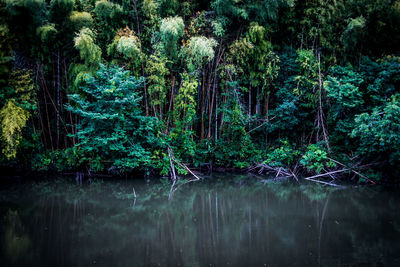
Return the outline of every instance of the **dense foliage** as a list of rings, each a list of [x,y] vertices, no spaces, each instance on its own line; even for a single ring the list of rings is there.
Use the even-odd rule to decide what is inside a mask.
[[[306,1],[286,0],[211,0],[205,1],[179,0],[0,0],[0,113],[1,165],[41,171],[84,170],[94,172],[128,173],[135,170],[165,174],[169,174],[171,151],[175,160],[194,167],[204,166],[246,168],[261,162],[277,167],[300,166],[309,174],[336,167],[332,158],[349,165],[367,165],[370,171],[377,173],[390,169],[389,176],[396,177],[400,154],[400,1],[390,0],[310,0]]]

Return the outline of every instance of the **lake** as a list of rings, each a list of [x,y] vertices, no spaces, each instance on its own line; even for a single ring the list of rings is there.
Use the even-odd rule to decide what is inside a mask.
[[[400,266],[400,193],[398,189],[389,189],[376,186],[350,186],[335,188],[312,183],[280,182],[268,182],[250,175],[226,174],[216,174],[201,181],[181,184],[170,197],[170,182],[162,179],[106,180],[96,179],[81,186],[77,185],[72,177],[43,181],[27,181],[3,185],[0,190],[0,201],[1,239],[0,258],[1,266],[367,266]]]

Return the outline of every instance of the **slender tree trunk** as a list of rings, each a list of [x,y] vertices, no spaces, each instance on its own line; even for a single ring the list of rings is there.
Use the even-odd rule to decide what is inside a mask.
[[[260,102],[259,91],[259,87],[257,87],[256,96],[256,102],[255,113],[257,116],[260,112]]]
[[[318,62],[319,80],[319,110],[318,112],[319,116],[319,120],[322,130],[324,138],[328,150],[330,153],[330,147],[328,138],[328,134],[325,126],[324,115],[322,105],[322,88],[323,90],[322,79],[320,63],[320,53],[318,53]]]
[[[45,129],[43,121],[43,117],[40,106],[41,104],[39,100],[39,96],[37,95],[41,92],[37,92],[37,94],[35,94],[38,110],[38,114],[41,128],[41,134],[40,136],[43,141],[43,143],[45,147],[46,150],[47,148],[47,140],[45,134]],[[35,80],[35,84],[38,84],[39,70],[40,66],[38,62],[36,62],[36,69]]]
[[[76,136],[75,138],[76,133],[74,124],[73,120],[72,113],[73,112],[69,111],[70,125],[71,123],[72,143],[74,147],[76,143]],[[65,85],[65,87],[68,91],[69,86],[68,77],[67,65],[64,57],[63,61],[64,69]],[[70,103],[69,98],[67,96],[67,101],[69,105]]]
[[[252,92],[252,88],[253,87],[249,86],[249,96],[248,96],[249,98],[248,103],[249,101],[248,106],[248,111],[249,123],[249,127],[250,129],[250,125],[251,121],[250,123],[251,111],[251,104],[252,98],[251,96]]]
[[[265,120],[268,121],[269,117],[269,106],[270,92],[268,91],[265,98]],[[265,144],[268,144],[268,131],[265,131]]]
[[[137,32],[139,39],[140,43],[141,41],[141,36],[140,25],[140,21],[138,16],[137,5],[137,0],[132,0],[134,6],[135,12],[136,21],[137,27]]]
[[[211,138],[211,132],[212,118],[214,103],[214,101],[216,93],[216,89],[217,88],[213,87],[213,91],[212,94],[210,107],[209,112],[209,123],[208,138]]]
[[[60,133],[59,129],[60,113],[60,53],[58,49],[57,56],[57,95],[56,99],[57,103],[56,114],[57,118],[56,119],[57,135],[56,144],[56,148],[59,149]]]
[[[54,150],[53,142],[52,138],[51,129],[49,117],[48,108],[48,104],[46,99],[47,99],[46,95],[44,95],[45,106],[47,121],[48,126],[48,130],[51,146],[52,150]]]
[[[212,70],[211,72],[212,65],[210,62],[208,65],[208,72],[207,87],[206,85],[207,91],[207,108],[206,113],[208,110],[208,126],[207,137],[208,139],[211,138],[211,131],[210,133],[211,127],[211,123],[210,125],[212,113],[213,107],[213,96],[211,93],[211,80]],[[206,76],[206,72],[202,75]],[[214,60],[213,61],[214,63]]]
[[[50,122],[48,108],[48,104],[46,94],[46,90],[47,86],[46,81],[44,77],[43,70],[41,66],[40,67],[40,73],[41,85],[43,96],[45,108],[47,123],[47,128],[50,141],[51,149],[54,150],[52,135]]]
[[[169,104],[168,113],[172,113],[171,112],[173,108],[174,101],[175,87],[176,78],[173,72],[171,72],[171,88]],[[169,114],[166,126],[169,127],[170,117],[171,119],[171,114]]]
[[[218,94],[216,94],[216,102],[215,117],[215,142],[217,142],[218,138]]]
[[[269,111],[269,105],[270,93],[269,90],[265,96],[265,117],[266,121],[268,119]]]
[[[200,140],[203,140],[205,136],[204,132],[205,130],[204,120],[205,106],[205,100],[206,96],[205,95],[204,76],[203,74],[202,76],[202,81],[201,88],[202,96],[201,113],[201,129]],[[204,69],[202,72],[202,74],[204,73]]]
[[[144,94],[145,108],[146,116],[149,116],[149,107],[147,95],[147,90],[146,83],[144,83]]]

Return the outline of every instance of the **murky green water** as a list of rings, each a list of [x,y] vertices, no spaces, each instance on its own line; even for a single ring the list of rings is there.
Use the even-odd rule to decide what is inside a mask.
[[[91,185],[77,186],[72,179],[49,182],[34,182],[2,187],[0,194],[1,245],[0,252],[1,266],[227,266],[400,266],[400,192],[374,187],[335,189],[312,184],[263,184],[256,178],[248,176],[224,175],[181,186],[168,201],[169,183],[154,181],[94,181]],[[131,190],[134,186],[137,196],[136,201]]]

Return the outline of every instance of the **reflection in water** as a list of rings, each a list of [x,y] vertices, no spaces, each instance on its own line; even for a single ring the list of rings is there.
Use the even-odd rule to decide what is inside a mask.
[[[251,177],[229,175],[185,185],[175,192],[172,199],[168,201],[170,185],[167,181],[147,183],[140,181],[96,181],[89,185],[80,187],[64,180],[53,182],[32,183],[6,188],[0,191],[0,217],[2,221],[0,261],[6,266],[86,266],[94,264],[102,266],[349,266],[377,265],[400,266],[399,228],[400,222],[399,198],[397,192],[388,192],[378,188],[346,189],[337,190],[313,184],[297,185],[272,183],[264,185]]]
[[[21,223],[18,212],[11,209],[8,209],[7,213],[4,219],[4,237],[3,242],[4,250],[4,254],[11,262],[15,262],[21,257],[26,257],[26,256],[31,245],[31,243],[28,237],[24,232],[24,228]]]

